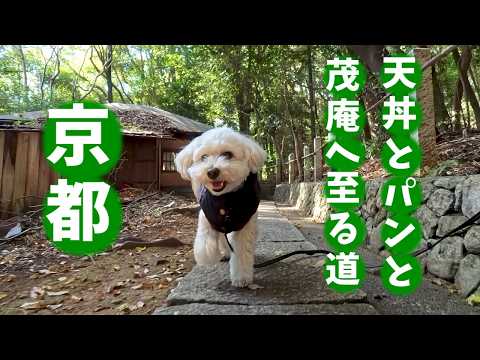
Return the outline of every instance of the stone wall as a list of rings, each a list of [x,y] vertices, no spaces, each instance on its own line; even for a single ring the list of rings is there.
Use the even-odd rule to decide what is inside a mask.
[[[427,241],[432,243],[480,211],[480,174],[466,177],[428,177],[419,179],[422,185],[423,193],[423,202],[420,208],[414,214],[422,225],[423,235],[422,247]],[[426,271],[436,276],[449,281],[454,281],[462,294],[467,296],[476,290],[480,294],[480,225],[476,225],[455,236],[447,238],[421,259]],[[276,202],[289,204],[296,207],[305,216],[312,217],[316,222],[323,223],[329,215],[329,208],[324,197],[322,183],[277,184],[274,196]],[[366,200],[358,212],[366,222],[368,233],[366,244],[371,250],[378,252],[382,244],[379,236],[380,228],[386,220],[387,212],[381,207],[380,196],[381,185],[385,179],[369,180],[366,185]]]

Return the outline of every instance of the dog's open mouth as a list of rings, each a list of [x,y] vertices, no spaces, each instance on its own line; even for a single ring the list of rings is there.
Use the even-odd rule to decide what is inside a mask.
[[[226,186],[226,182],[224,181],[211,181],[210,183],[213,191],[218,192],[222,191],[225,187]]]

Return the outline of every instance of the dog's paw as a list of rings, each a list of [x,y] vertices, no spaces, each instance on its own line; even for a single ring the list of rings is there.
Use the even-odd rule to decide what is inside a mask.
[[[247,279],[234,279],[236,280],[232,280],[232,286],[239,288],[245,288],[252,284],[253,284],[253,280]]]
[[[232,286],[239,288],[243,288],[247,287],[252,284],[253,284],[253,276],[249,276],[247,277],[242,277],[232,278],[231,281]]]

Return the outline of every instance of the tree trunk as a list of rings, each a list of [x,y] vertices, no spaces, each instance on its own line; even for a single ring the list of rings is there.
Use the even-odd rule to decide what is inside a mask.
[[[61,48],[55,50],[56,59],[55,64],[56,69],[50,81],[49,90],[49,102],[51,105],[52,101],[54,92],[54,85],[57,79],[60,74],[60,54]]]
[[[462,127],[461,124],[461,106],[463,94],[463,87],[460,79],[458,79],[456,85],[456,89],[454,95],[453,101],[454,123],[454,130],[456,131],[460,131]]]
[[[476,125],[477,129],[480,129],[480,105],[476,97],[469,80],[468,75],[468,71],[470,67],[472,57],[471,48],[468,46],[464,46],[461,55],[459,54],[458,50],[454,50],[453,55],[457,63],[460,81],[463,88],[463,92],[465,95],[466,100],[468,100],[472,106],[473,111],[475,115]]]
[[[303,163],[301,157],[302,157],[302,153],[301,144],[296,127],[292,126],[291,129],[294,141],[295,162],[297,166],[297,178],[300,183],[303,179]],[[293,118],[292,121],[293,123]]]
[[[471,66],[469,70],[470,76],[474,85],[475,90],[477,94],[480,94],[480,89],[478,85],[477,79],[476,78],[474,70],[473,72],[473,67]]]
[[[22,68],[23,75],[24,95],[24,106],[27,106],[28,100],[28,96],[29,90],[28,85],[27,70],[26,61],[22,45],[18,45],[18,49],[20,56]]]
[[[464,120],[464,125],[466,129],[469,129],[470,127],[470,118],[471,120],[470,109],[469,103],[468,101],[464,102],[466,103],[467,116],[466,117]]]
[[[372,139],[371,128],[369,122],[369,117],[367,113],[366,115],[364,131],[364,135],[365,141],[371,141]]]
[[[113,101],[113,92],[112,73],[113,51],[113,46],[111,45],[107,45],[107,57],[105,66],[106,70],[105,69],[105,74],[107,85],[107,101],[110,103],[114,102]]]
[[[348,46],[349,49],[355,53],[366,66],[369,71],[373,74],[378,75],[380,71],[381,67],[383,63],[383,58],[385,49],[385,45],[357,45],[353,46]]]
[[[239,124],[239,131],[245,134],[249,135],[250,121],[250,113],[251,109],[250,105],[246,103],[246,97],[244,93],[244,89],[240,89],[240,90],[236,97],[236,105],[238,114]]]
[[[435,126],[438,134],[439,133],[438,129],[442,126],[446,127],[449,122],[449,115],[445,103],[444,95],[441,89],[436,72],[435,66],[432,66],[432,79],[434,94],[435,121],[436,122]]]
[[[380,115],[380,111],[378,108],[365,115],[367,116],[366,120],[370,122],[369,123],[368,130],[365,131],[365,137],[369,136],[375,140],[374,154],[378,154],[382,147],[389,137],[388,133],[385,128],[381,126]],[[383,95],[379,89],[374,88],[371,86],[375,80],[374,76],[370,74],[370,81],[368,81],[364,92],[364,96],[365,108],[367,109],[377,102]]]
[[[313,80],[314,76],[313,75],[313,58],[312,49],[310,45],[307,48],[307,56],[308,78],[309,104],[310,112],[310,117],[311,139],[312,149],[313,147],[314,140],[317,135],[316,125],[317,117],[317,113],[315,97],[314,81]]]
[[[283,149],[280,143],[279,142],[277,137],[272,136],[272,141],[275,149],[276,155],[276,183],[278,184],[282,182],[283,180],[283,161],[284,163],[283,156]]]

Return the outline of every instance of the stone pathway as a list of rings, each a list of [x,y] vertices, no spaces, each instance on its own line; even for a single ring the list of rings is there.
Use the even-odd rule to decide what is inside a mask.
[[[429,274],[425,274],[421,285],[414,293],[408,296],[394,296],[387,293],[383,285],[380,277],[377,271],[368,271],[365,281],[362,288],[367,294],[367,300],[380,314],[395,315],[480,315],[480,306],[473,307],[467,304],[464,298],[455,292],[450,292],[455,286],[444,281],[441,282]],[[291,223],[299,229],[308,241],[320,248],[328,248],[323,235],[323,224],[314,223],[311,218],[306,218],[300,215],[294,207],[279,205],[280,212],[289,219]],[[383,258],[364,248],[356,250],[367,264],[382,264]]]
[[[297,255],[267,267],[255,271],[255,289],[238,289],[230,286],[228,263],[222,263],[209,267],[195,266],[191,272],[182,279],[167,299],[167,306],[156,310],[155,315],[171,314],[190,315],[216,314],[243,315],[258,314],[267,315],[280,314],[377,314],[376,309],[367,302],[367,294],[362,290],[347,294],[340,294],[329,289],[321,276],[322,269],[319,257]],[[262,262],[276,256],[295,250],[316,248],[306,240],[303,234],[284,217],[282,217],[273,202],[263,201],[259,209],[259,235],[256,251],[256,263]]]

